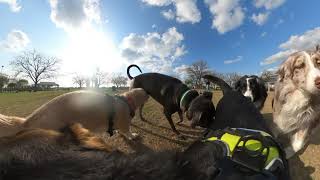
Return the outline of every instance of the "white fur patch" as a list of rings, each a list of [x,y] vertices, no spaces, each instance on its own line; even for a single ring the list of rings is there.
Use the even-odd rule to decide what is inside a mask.
[[[250,81],[249,80],[253,78],[246,78],[247,84],[246,90],[244,94],[244,96],[249,98],[253,101],[254,100],[252,92],[252,89],[250,87]]]

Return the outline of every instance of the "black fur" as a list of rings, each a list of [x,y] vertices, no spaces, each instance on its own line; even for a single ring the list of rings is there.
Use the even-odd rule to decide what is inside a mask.
[[[261,110],[263,108],[265,101],[267,97],[267,90],[265,84],[263,80],[257,76],[253,75],[249,76],[246,75],[242,77],[235,83],[235,90],[243,94],[244,94],[247,88],[247,78],[252,78],[249,80],[250,84],[250,88],[252,89],[253,101],[253,102],[257,109]]]
[[[224,147],[219,141],[211,142],[205,142],[197,141],[191,145],[183,152],[165,151],[167,152],[147,152],[143,154],[131,154],[127,155],[117,151],[109,153],[108,152],[84,149],[80,147],[69,139],[64,137],[49,141],[47,136],[29,137],[14,143],[9,139],[0,138],[0,180],[17,180],[21,179],[26,180],[57,180],[72,179],[83,180],[87,179],[104,180],[203,180],[271,180],[258,173],[249,174],[236,171],[221,175],[221,170],[218,164],[225,159]]]
[[[208,80],[220,86],[223,92],[223,96],[221,100],[217,103],[215,118],[214,123],[210,124],[210,128],[215,130],[222,129],[226,127],[239,128],[247,128],[265,131],[271,133],[268,127],[266,122],[263,118],[262,114],[259,111],[250,100],[237,91],[235,91],[225,82],[221,79],[217,77],[209,75],[205,75],[203,78]]]
[[[171,126],[171,127],[176,134],[180,134],[176,129],[173,123],[171,116],[177,111],[180,115],[183,112],[187,112],[188,116],[187,115],[188,119],[192,120],[192,124],[193,126],[206,124],[210,124],[213,119],[215,110],[213,104],[211,100],[212,96],[208,95],[208,93],[204,95],[199,95],[196,90],[191,90],[190,96],[194,97],[188,106],[180,108],[180,100],[182,95],[185,91],[190,89],[186,85],[179,80],[175,78],[163,74],[155,73],[147,73],[141,74],[133,78],[130,74],[130,68],[134,67],[138,68],[141,72],[140,68],[136,65],[130,65],[127,69],[127,73],[129,78],[134,80],[130,88],[140,88],[144,89],[147,93],[164,107],[164,113]],[[142,107],[138,110],[140,111],[139,115],[142,120],[144,119],[141,112],[142,111]]]

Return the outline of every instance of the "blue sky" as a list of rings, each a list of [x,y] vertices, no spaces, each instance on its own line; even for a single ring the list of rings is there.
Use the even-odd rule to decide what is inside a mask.
[[[154,71],[177,76],[182,75],[183,69],[195,61],[201,59],[207,61],[211,69],[220,72],[238,72],[244,74],[257,74],[266,69],[274,69],[294,51],[312,48],[315,44],[320,43],[320,30],[318,9],[320,2],[316,0],[302,1],[276,0],[104,0],[44,0],[40,1],[12,0],[0,0],[0,66],[4,65],[3,73],[12,74],[9,62],[17,55],[25,50],[35,49],[45,54],[59,57],[61,61],[59,75],[54,79],[61,84],[67,86],[72,84],[71,80],[74,75],[90,76],[97,67],[108,73],[119,72],[124,73],[128,64],[135,63],[142,67],[144,72]]]

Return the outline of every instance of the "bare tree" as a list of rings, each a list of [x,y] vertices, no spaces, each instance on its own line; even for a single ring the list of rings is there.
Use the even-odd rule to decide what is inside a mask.
[[[47,79],[55,76],[56,73],[58,69],[58,62],[59,62],[58,58],[54,57],[46,56],[42,54],[41,54],[35,50],[30,50],[32,51],[25,51],[20,55],[16,56],[14,60],[10,62],[10,65],[14,68],[12,69],[16,72],[16,76],[20,74],[22,74],[29,78],[33,81],[34,85],[36,89],[40,80]]]
[[[261,75],[261,79],[262,79],[266,82],[272,81],[276,75],[276,73],[272,71],[268,71],[266,70],[264,71],[263,71]]]
[[[194,62],[192,65],[186,68],[186,71],[188,78],[187,78],[189,82],[193,82],[194,86],[197,88],[198,88],[202,87],[203,83],[202,80],[202,76],[206,74],[210,73],[207,62],[203,60],[201,60]]]
[[[77,76],[73,77],[73,83],[77,85],[81,88],[83,87],[86,82],[86,78],[85,77],[80,75],[75,75]]]
[[[235,72],[231,72],[233,73],[227,73],[223,74],[222,80],[223,78],[227,84],[228,83],[230,86],[233,86],[235,82],[239,80],[241,77],[241,75]]]
[[[85,80],[86,87],[89,88],[91,87],[91,83],[90,78],[87,77]]]
[[[122,86],[125,86],[127,83],[127,77],[124,76],[120,74],[113,74],[111,78],[111,83],[113,84],[118,88]]]
[[[98,88],[103,84],[107,83],[107,79],[108,75],[106,72],[102,72],[98,67],[96,70],[96,71],[93,76],[92,80],[94,84],[95,87]]]
[[[9,81],[9,80],[8,76],[4,74],[0,74],[0,89],[3,88],[4,84],[5,86]]]

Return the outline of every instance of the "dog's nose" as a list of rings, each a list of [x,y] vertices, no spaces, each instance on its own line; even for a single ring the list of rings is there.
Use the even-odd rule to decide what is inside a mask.
[[[315,78],[315,82],[314,80],[315,85],[319,90],[320,88],[320,77]]]

